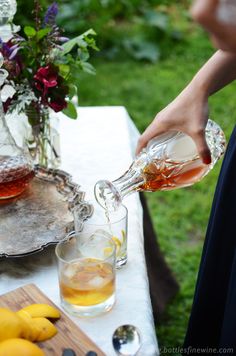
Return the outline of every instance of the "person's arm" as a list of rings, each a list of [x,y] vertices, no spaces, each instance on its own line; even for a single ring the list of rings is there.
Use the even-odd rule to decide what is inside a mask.
[[[208,61],[198,72],[193,79],[190,84],[192,83],[198,85],[203,91],[207,97],[221,89],[231,82],[236,79],[236,53],[226,52],[219,50],[211,57]]]
[[[138,142],[136,153],[139,153],[143,147],[147,145],[148,141],[154,137],[167,131],[181,131],[191,136],[195,142],[199,153],[204,163],[208,164],[211,160],[210,152],[205,139],[205,129],[208,118],[208,97],[236,79],[236,52],[235,54],[218,50],[198,72],[184,90],[168,106],[158,113],[154,119],[141,136]]]
[[[236,52],[236,4],[235,0],[195,0],[191,9],[191,14],[194,20],[200,24],[209,34],[213,44],[217,48],[226,51],[232,52]]]

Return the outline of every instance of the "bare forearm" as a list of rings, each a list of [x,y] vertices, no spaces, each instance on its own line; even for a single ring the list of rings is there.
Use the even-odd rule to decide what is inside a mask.
[[[204,96],[208,96],[218,91],[234,80],[236,79],[236,54],[234,53],[224,52],[220,50],[218,50],[199,71],[195,76],[189,85],[197,87],[201,91]]]

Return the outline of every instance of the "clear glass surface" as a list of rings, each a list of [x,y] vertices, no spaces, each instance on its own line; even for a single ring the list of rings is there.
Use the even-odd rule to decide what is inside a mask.
[[[80,210],[73,210],[75,230],[80,231],[82,227],[84,233],[94,234],[98,231],[104,231],[109,234],[116,245],[116,267],[120,268],[127,263],[127,243],[128,221],[128,211],[126,207],[121,204],[115,211],[111,211],[107,212],[95,201],[88,201],[89,204],[93,206],[93,213],[91,217],[90,217],[81,224]]]
[[[110,235],[106,231],[99,230],[91,234],[83,232],[71,235],[69,239],[65,240],[57,245],[55,250],[58,261],[58,269],[60,293],[62,306],[68,312],[80,317],[93,317],[106,312],[112,308],[115,302],[115,274],[116,246]]]

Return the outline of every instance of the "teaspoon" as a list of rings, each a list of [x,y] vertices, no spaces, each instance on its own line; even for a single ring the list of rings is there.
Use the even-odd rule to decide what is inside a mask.
[[[124,356],[135,356],[140,348],[141,346],[141,339],[140,334],[136,326],[130,325],[123,325],[119,327],[118,327],[113,334],[112,341],[115,352],[116,351],[117,355]]]

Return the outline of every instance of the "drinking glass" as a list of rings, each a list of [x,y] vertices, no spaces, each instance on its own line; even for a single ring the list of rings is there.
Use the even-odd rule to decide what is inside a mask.
[[[106,232],[101,230],[89,234],[84,232],[76,233],[71,234],[68,238],[58,243],[55,250],[58,261],[58,268],[61,303],[65,310],[72,314],[83,317],[90,317],[95,316],[110,310],[114,304],[115,300],[115,274],[116,246],[110,235]]]
[[[93,206],[93,212],[92,216],[85,221],[84,220],[81,226],[80,212],[74,211],[74,219],[75,231],[79,231],[83,228],[83,232],[89,233],[93,233],[95,231],[105,231],[112,236],[112,240],[116,243],[116,268],[120,268],[127,263],[127,237],[128,215],[128,211],[126,207],[121,204],[117,210],[113,211],[107,211],[100,206],[97,202],[94,200],[88,202]]]

